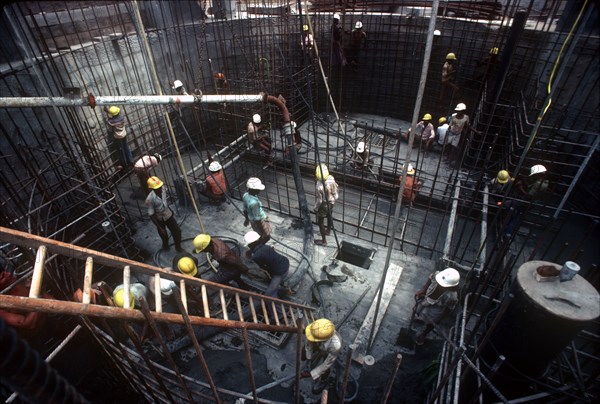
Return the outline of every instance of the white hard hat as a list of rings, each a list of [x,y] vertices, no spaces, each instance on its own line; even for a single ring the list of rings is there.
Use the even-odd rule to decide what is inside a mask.
[[[173,281],[161,278],[160,281],[161,293],[167,296],[171,296],[173,292],[173,288],[177,285]]]
[[[359,142],[356,148],[356,152],[360,153],[364,152],[365,148],[365,143],[361,141],[362,142]]]
[[[452,268],[447,268],[435,275],[435,279],[440,286],[445,287],[452,287],[458,285],[460,279],[460,275],[456,269]]]
[[[439,36],[441,35],[441,31],[439,30],[434,30],[434,36]]]
[[[295,129],[297,126],[296,122],[294,121],[290,121],[290,125],[292,129]]]
[[[363,25],[362,22],[358,21],[357,21],[355,25],[355,29],[361,29]]]
[[[530,172],[530,176],[537,174],[543,173],[547,171],[546,167],[542,165],[535,165],[531,167]]]
[[[251,190],[261,190],[261,191],[265,189],[265,187],[262,183],[260,179],[255,177],[252,177],[247,180],[247,188]]]
[[[457,111],[465,111],[467,108],[465,104],[464,103],[461,103],[457,104],[457,105],[455,109]]]
[[[179,80],[175,80],[173,84],[173,89],[179,89],[177,88],[183,87],[183,83]]]
[[[412,164],[410,163],[408,164],[407,175],[413,175],[415,174],[415,170]]]
[[[340,20],[338,19],[340,19],[340,15],[338,13],[334,13],[333,18],[334,19]]]
[[[222,168],[222,167],[219,162],[215,161],[212,161],[209,166],[209,170],[212,172],[217,172],[221,170]]]
[[[254,114],[253,117],[253,121],[256,125],[257,124],[261,123],[261,116],[258,114]]]
[[[244,239],[246,243],[246,245],[248,245],[260,239],[260,234],[255,231],[250,231],[245,234]]]

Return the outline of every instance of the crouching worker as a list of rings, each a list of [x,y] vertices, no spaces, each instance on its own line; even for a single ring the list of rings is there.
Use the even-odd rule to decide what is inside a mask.
[[[305,335],[307,339],[304,349],[305,358],[310,361],[310,371],[303,371],[301,374],[302,378],[309,377],[318,382],[313,386],[313,394],[319,394],[325,387],[332,368],[341,352],[343,344],[342,336],[335,330],[335,326],[329,319],[319,319],[309,324],[305,329]]]
[[[206,234],[200,234],[193,239],[194,251],[197,254],[203,252],[210,253],[212,257],[218,264],[218,272],[214,273],[210,276],[207,276],[206,280],[226,285],[231,281],[235,281],[239,288],[249,290],[249,287],[241,278],[242,273],[246,273],[250,270],[233,251],[226,245],[224,241]]]
[[[455,268],[447,268],[442,271],[437,271],[430,275],[427,283],[415,295],[417,302],[415,306],[415,318],[425,322],[425,327],[415,340],[416,345],[423,345],[426,335],[434,329],[434,325],[438,324],[449,314],[453,311],[458,302],[458,286],[460,279],[460,274]]]
[[[249,256],[258,266],[268,272],[271,280],[264,294],[273,297],[278,297],[278,293],[279,287],[289,274],[289,259],[283,255],[278,253],[272,246],[261,243],[259,234],[254,231],[249,231],[244,238],[249,250]]]

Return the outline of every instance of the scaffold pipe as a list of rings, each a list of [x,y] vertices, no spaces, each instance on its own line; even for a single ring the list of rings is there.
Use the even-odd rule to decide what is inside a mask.
[[[80,107],[87,106],[91,107],[105,105],[174,105],[224,103],[252,103],[265,101],[266,96],[263,92],[259,94],[199,95],[150,95],[128,96],[96,96],[90,95],[83,97],[74,98],[70,97],[0,97],[0,107],[4,108],[43,107]]]

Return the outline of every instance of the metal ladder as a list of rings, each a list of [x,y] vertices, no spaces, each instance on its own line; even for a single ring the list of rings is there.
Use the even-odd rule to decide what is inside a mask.
[[[217,402],[221,402],[219,395],[220,390],[213,382],[194,331],[194,326],[202,326],[241,330],[246,349],[249,353],[248,330],[296,334],[300,343],[303,326],[315,320],[315,308],[199,279],[157,267],[101,252],[7,228],[0,227],[0,240],[26,248],[35,249],[36,253],[31,280],[31,285],[28,297],[0,295],[0,309],[19,310],[76,316],[80,318],[88,328],[97,330],[96,340],[102,339],[102,330],[92,323],[87,317],[96,318],[108,328],[108,320],[120,320],[136,348],[147,368],[153,375],[157,387],[140,389],[140,393],[153,401],[168,402],[177,401],[165,386],[164,375],[158,375],[157,365],[146,357],[141,348],[141,339],[130,326],[130,322],[143,322],[148,325],[162,346],[164,356],[175,371],[174,380],[185,393],[177,398],[192,402],[197,401],[198,397],[211,398]],[[42,288],[47,258],[49,254],[85,261],[81,302],[46,299],[42,297]],[[208,396],[189,387],[190,382],[178,369],[158,328],[158,323],[184,325],[204,370],[212,395]],[[99,285],[108,305],[92,304],[92,288],[95,265],[123,269],[124,308],[114,306],[109,288],[105,285]],[[140,297],[135,303],[140,306],[140,310],[130,308],[129,286],[132,272],[153,277],[155,294],[153,311],[144,297]],[[160,284],[162,279],[167,279],[175,282],[178,288],[173,288],[173,297],[177,304],[177,312],[164,312]],[[114,342],[115,347],[105,347],[105,352],[123,365],[126,360],[132,363],[131,353],[125,355],[125,348]],[[124,364],[123,371],[125,378],[136,377],[140,382],[144,375],[132,365]],[[211,307],[211,297],[215,297],[219,307]],[[252,375],[253,392],[252,399],[258,399]],[[191,304],[195,313],[190,315]],[[191,300],[187,294],[195,295]]]

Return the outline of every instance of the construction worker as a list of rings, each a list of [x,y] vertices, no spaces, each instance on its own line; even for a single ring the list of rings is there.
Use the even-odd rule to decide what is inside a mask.
[[[227,90],[230,88],[229,83],[225,76],[223,72],[219,72],[214,74],[215,83],[218,90]]]
[[[189,253],[187,252],[182,252],[176,255],[175,255],[172,261],[172,268],[174,271],[177,270],[183,274],[188,275],[193,277],[197,277],[198,273],[198,259]]]
[[[418,345],[423,345],[426,335],[434,329],[434,325],[438,324],[449,314],[453,311],[458,302],[458,286],[460,279],[460,274],[455,268],[447,268],[442,271],[437,271],[430,275],[426,284],[415,294],[416,304],[414,310],[415,318],[424,322],[426,326],[416,338],[414,342]]]
[[[244,239],[248,248],[249,258],[253,260],[258,266],[269,273],[271,280],[265,292],[265,296],[277,297],[280,284],[285,280],[289,272],[289,259],[283,255],[276,252],[273,247],[260,242],[260,235],[254,231],[250,231],[245,234]]]
[[[499,170],[495,178],[490,181],[488,189],[490,200],[490,215],[498,215],[495,222],[497,234],[501,235],[510,234],[512,231],[511,227],[516,225],[517,216],[519,213],[519,202],[513,199],[508,197],[507,192],[514,180],[507,170]]]
[[[341,352],[343,345],[343,341],[341,335],[335,330],[335,326],[330,320],[322,318],[310,323],[305,329],[305,334],[307,341],[304,347],[304,355],[306,359],[310,361],[310,371],[302,371],[301,376],[304,378],[309,377],[318,382],[313,388],[313,393],[319,394],[326,385],[328,379],[332,368]]]
[[[181,230],[176,220],[172,211],[168,206],[166,192],[163,192],[163,183],[157,176],[152,176],[147,181],[147,187],[151,190],[146,199],[145,203],[148,209],[148,214],[155,225],[162,241],[162,250],[169,251],[169,237],[166,228],[168,227],[172,234],[174,241],[176,250],[182,253],[181,242]]]
[[[147,289],[145,285],[139,282],[132,282],[129,289],[130,290],[129,297],[130,302],[129,307],[131,309],[135,308],[136,303],[138,302],[139,298],[143,297],[145,300],[147,297]],[[119,307],[124,308],[125,294],[124,285],[120,283],[113,291],[112,299],[114,304]]]
[[[343,29],[339,26],[340,21],[340,17],[338,13],[333,14],[333,20],[331,29],[332,41],[332,50],[331,61],[333,65],[344,66],[348,63],[344,54],[343,45]]]
[[[438,121],[437,135],[437,139],[438,145],[442,146],[442,150],[443,152],[445,146],[446,140],[446,134],[449,127],[447,120],[445,117],[441,117]]]
[[[282,130],[282,141],[285,147],[284,152],[284,156],[288,157],[290,153],[290,149],[293,145],[299,153],[302,147],[302,141],[301,134],[297,126],[296,122],[292,121],[290,123],[292,130],[292,137],[294,144],[292,145],[286,145],[286,141],[284,137],[284,133]]]
[[[43,325],[45,321],[45,314],[34,310],[29,312],[21,310],[15,311],[11,309],[0,309],[0,318],[10,326],[16,329],[23,330],[31,330]],[[10,271],[8,262],[4,262],[0,270],[0,290],[6,290],[6,294],[12,296],[28,297],[31,285],[30,277],[21,283]],[[54,299],[50,294],[43,293],[42,297],[45,299]]]
[[[450,94],[452,97],[452,93],[458,91],[459,87],[455,84],[456,76],[456,68],[455,64],[457,59],[455,53],[448,53],[446,56],[446,60],[443,66],[442,70],[441,83],[440,98],[440,102],[443,102],[447,92],[450,90]]]
[[[246,181],[247,191],[243,196],[244,214],[245,219],[244,224],[246,228],[249,224],[252,229],[261,235],[261,243],[266,243],[270,240],[271,228],[266,214],[258,197],[260,191],[264,190],[265,188],[260,179],[255,177],[251,177]]]
[[[199,234],[193,239],[194,251],[197,254],[203,252],[211,254],[212,259],[218,263],[218,272],[212,272],[206,279],[210,281],[222,284],[229,284],[230,281],[235,281],[239,288],[249,290],[249,287],[241,278],[242,273],[246,273],[250,270],[233,251],[221,240],[206,234]]]
[[[449,127],[446,133],[446,142],[449,149],[447,161],[450,165],[454,165],[458,160],[460,153],[460,148],[461,138],[464,138],[470,129],[476,132],[474,128],[470,128],[469,116],[465,114],[467,106],[463,103],[458,103],[455,109],[455,113],[451,117],[449,121]]]
[[[177,94],[182,95],[189,95],[184,86],[181,80],[176,80],[173,82],[173,86],[172,88]]]
[[[206,177],[206,181],[199,184],[199,193],[205,196],[209,199],[209,203],[217,205],[226,200],[227,185],[223,169],[220,163],[216,161],[210,162],[209,168],[210,174]]]
[[[119,159],[120,165],[116,168],[120,170],[133,164],[133,156],[126,140],[127,132],[125,126],[125,117],[120,108],[116,106],[104,107],[108,117],[107,121],[111,128],[115,142],[119,151]]]
[[[353,162],[354,168],[361,169],[365,167],[369,167],[370,163],[371,163],[370,158],[370,152],[368,147],[366,146],[364,141],[360,141],[357,145],[354,153]]]
[[[312,57],[312,53],[314,45],[314,39],[312,34],[310,33],[308,25],[303,25],[303,32],[301,40],[300,45],[303,51],[306,55],[308,60],[311,61]]]
[[[134,164],[133,168],[134,172],[138,178],[141,188],[144,192],[144,194],[148,194],[150,192],[147,186],[147,181],[150,176],[150,170],[155,169],[162,160],[162,156],[158,153],[154,153],[153,155],[146,154],[139,158]]]
[[[416,131],[413,143],[413,148],[418,146],[422,141],[425,145],[425,151],[427,151],[430,145],[435,138],[435,131],[432,123],[431,122],[432,118],[431,114],[427,113],[423,115],[422,120],[418,122],[416,127]],[[404,140],[408,142],[411,131],[410,127],[407,132],[402,136]]]
[[[324,163],[316,166],[315,174],[316,188],[314,212],[316,213],[317,221],[322,239],[314,241],[315,245],[327,246],[326,236],[330,234],[330,232],[333,227],[332,210],[339,196],[338,191],[338,185],[335,181],[334,177],[329,173],[328,168]],[[326,217],[327,219],[327,228],[324,224]]]
[[[477,67],[485,66],[485,70],[477,76],[475,78],[476,81],[489,81],[494,80],[497,68],[500,64],[499,57],[499,47],[492,47],[489,51],[487,56],[481,60],[476,63]],[[488,88],[488,91],[492,92],[493,88]]]
[[[365,47],[367,34],[363,29],[363,25],[361,21],[357,21],[354,28],[350,34],[350,44],[349,55],[348,60],[349,64],[353,66],[354,71],[357,71],[358,60],[360,56],[361,50]]]
[[[529,176],[524,178],[522,177],[517,181],[515,185],[523,198],[529,200],[533,200],[537,199],[548,189],[549,181],[547,178],[547,170],[545,166],[538,163],[530,168]]]
[[[409,163],[407,170],[407,177],[404,188],[402,196],[402,200],[411,207],[413,207],[414,201],[422,185],[420,181],[416,180],[414,176],[416,172],[412,164]],[[398,186],[400,186],[402,180],[402,176],[399,176],[398,182]]]
[[[255,147],[258,151],[266,156],[266,161],[268,167],[272,164],[271,150],[272,152],[272,142],[268,130],[268,125],[262,123],[262,117],[258,114],[254,114],[252,120],[247,127],[247,132],[249,143]]]

